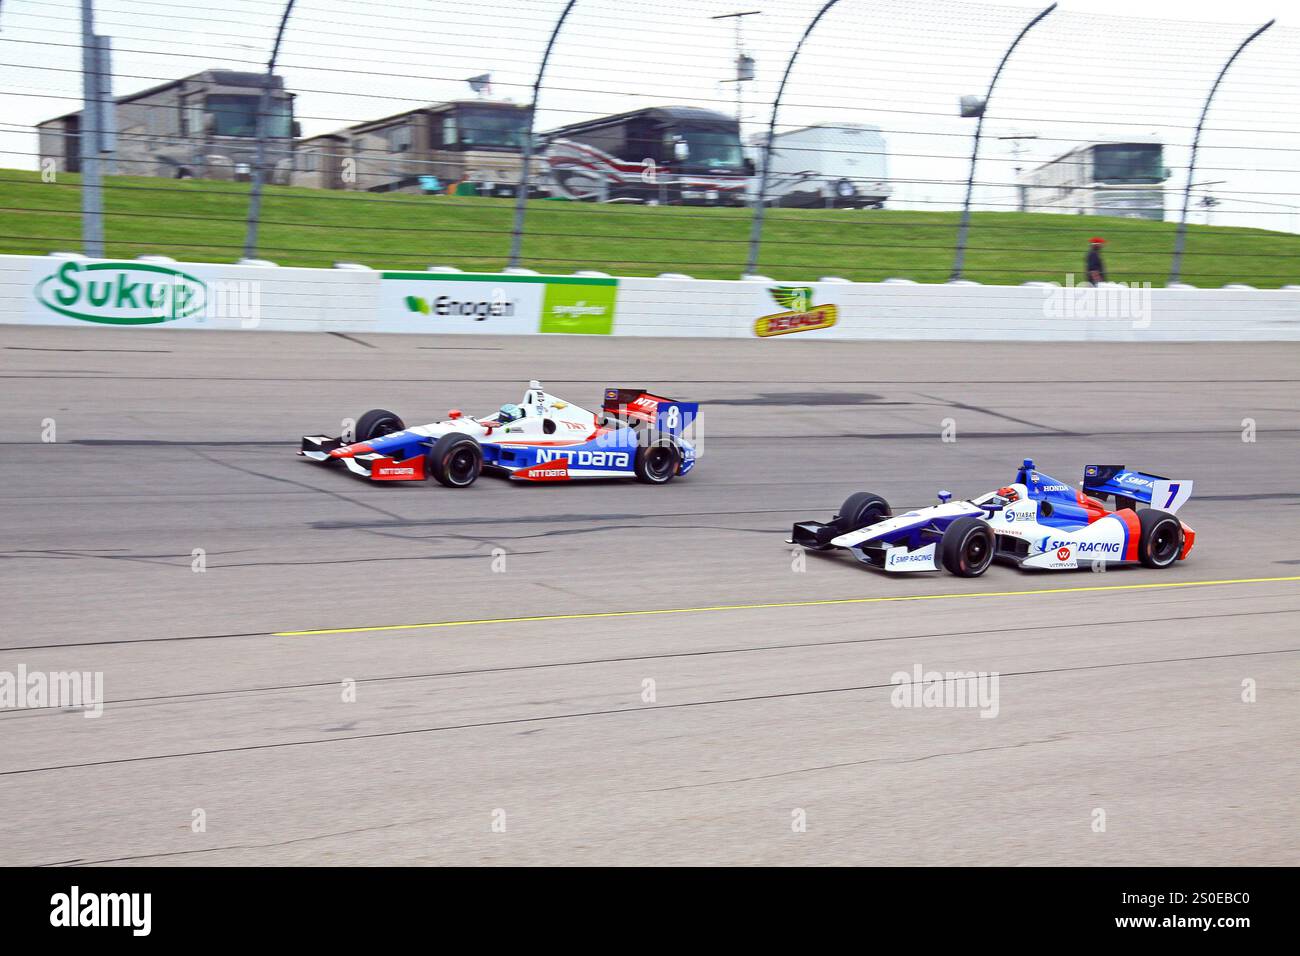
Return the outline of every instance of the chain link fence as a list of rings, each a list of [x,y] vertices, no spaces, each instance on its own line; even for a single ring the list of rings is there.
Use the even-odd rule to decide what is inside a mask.
[[[217,0],[204,7],[149,0],[96,0],[91,32],[76,0],[30,0],[1,9],[0,252],[96,251],[85,215],[99,192],[87,159],[102,172],[102,235],[106,255],[225,262],[253,256],[285,265],[365,264],[374,267],[497,270],[512,264],[539,271],[733,278],[750,271],[778,279],[967,280],[1003,284],[1083,278],[1088,240],[1102,237],[1108,279],[1168,282],[1186,195],[1188,229],[1179,278],[1194,285],[1278,287],[1300,281],[1300,31],[1278,23],[1230,58],[1262,23],[1120,17],[1056,8],[1007,50],[1042,7],[943,2],[786,2],[761,11],[721,0],[681,3],[518,0],[470,8],[444,0],[406,0],[378,7],[339,0],[297,0],[286,22],[285,0]],[[963,262],[954,270],[967,194],[972,217]],[[266,70],[281,23],[286,23],[273,74]]]

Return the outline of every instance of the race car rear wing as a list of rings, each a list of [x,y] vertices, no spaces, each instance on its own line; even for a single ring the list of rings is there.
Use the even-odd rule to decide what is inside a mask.
[[[1114,495],[1117,501],[1124,498],[1144,503],[1161,510],[1174,513],[1190,498],[1193,487],[1192,480],[1171,479],[1127,469],[1124,465],[1086,465],[1084,470],[1083,487],[1086,493],[1103,498],[1107,495]]]
[[[605,389],[602,410],[607,414],[633,424],[646,424],[663,433],[680,436],[690,433],[699,412],[699,403],[682,402],[652,394],[642,388],[612,388]]]

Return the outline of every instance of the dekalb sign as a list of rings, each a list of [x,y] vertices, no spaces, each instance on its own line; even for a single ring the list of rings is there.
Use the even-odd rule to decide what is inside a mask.
[[[834,294],[831,287],[824,287],[819,291],[815,286],[776,286],[767,288],[767,294],[779,305],[784,307],[786,311],[760,316],[753,325],[754,336],[765,338],[831,328],[838,323],[838,305],[832,301],[814,305],[814,295],[829,297]]]
[[[133,262],[86,262],[69,259],[34,285],[34,297],[41,307],[66,317],[90,323],[130,326],[159,324],[202,315],[207,304],[207,286],[203,281],[181,270],[161,265]]]

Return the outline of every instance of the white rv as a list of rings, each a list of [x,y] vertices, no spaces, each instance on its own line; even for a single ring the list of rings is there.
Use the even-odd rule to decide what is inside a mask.
[[[772,157],[765,199],[770,206],[881,208],[889,195],[886,142],[879,127],[861,124],[823,123],[775,135],[773,142]],[[762,136],[752,148],[755,164],[762,163],[762,140]],[[755,178],[751,190],[757,191],[759,180]]]
[[[1032,212],[1067,213],[1164,220],[1164,183],[1171,177],[1170,169],[1164,165],[1163,144],[1154,134],[1133,136],[1124,139],[1084,144],[1023,174],[1020,180],[1022,209]]]

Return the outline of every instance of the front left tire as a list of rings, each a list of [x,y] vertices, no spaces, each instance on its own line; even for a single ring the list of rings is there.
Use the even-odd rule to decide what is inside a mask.
[[[354,431],[353,441],[357,443],[366,442],[385,435],[402,431],[406,428],[403,421],[397,414],[385,409],[372,409],[363,414],[357,421]]]
[[[834,521],[841,535],[850,533],[877,523],[891,517],[892,512],[888,503],[883,497],[869,492],[856,492],[848,497],[840,508]]]

